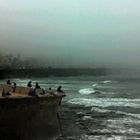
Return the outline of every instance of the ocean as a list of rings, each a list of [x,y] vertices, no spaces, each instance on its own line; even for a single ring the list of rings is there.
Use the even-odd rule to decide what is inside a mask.
[[[60,119],[62,132],[62,136],[57,139],[60,140],[140,140],[140,75],[108,75],[106,76],[90,76],[68,77],[54,77],[38,78],[24,79],[26,78],[20,79],[11,79],[19,85],[22,86],[27,86],[28,81],[32,80],[34,86],[37,81],[42,88],[47,89],[50,87],[55,90],[60,84],[67,97],[63,98],[60,113]]]

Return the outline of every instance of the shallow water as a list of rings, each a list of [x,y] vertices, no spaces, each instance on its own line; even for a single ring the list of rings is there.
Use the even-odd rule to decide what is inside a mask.
[[[140,139],[140,76],[123,76],[118,75],[116,76],[103,76],[97,77],[99,76],[93,77],[86,76],[76,77],[55,77],[43,78],[21,79],[11,79],[19,85],[26,86],[29,80],[32,80],[34,86],[36,81],[40,84],[41,87],[47,89],[51,86],[54,90],[61,84],[67,96],[63,100],[60,114],[61,118],[61,123],[64,136],[58,139],[71,139],[76,140],[74,139],[93,140],[131,140]]]

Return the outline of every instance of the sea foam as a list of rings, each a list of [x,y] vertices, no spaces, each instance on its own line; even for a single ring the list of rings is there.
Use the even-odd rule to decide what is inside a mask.
[[[88,95],[96,92],[93,88],[87,88],[83,89],[81,89],[80,88],[79,93],[83,95]]]
[[[136,108],[140,107],[140,99],[134,99],[118,98],[95,98],[91,99],[85,98],[75,98],[68,101],[68,102],[72,104],[82,105],[87,106],[91,106],[106,107],[113,106],[120,107],[118,106],[125,107],[132,107]]]
[[[107,84],[105,83],[112,83],[112,81],[110,80],[106,80],[101,83]]]

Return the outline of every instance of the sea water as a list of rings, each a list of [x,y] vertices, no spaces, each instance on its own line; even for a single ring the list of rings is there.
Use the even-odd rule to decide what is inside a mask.
[[[71,136],[71,139],[92,140],[136,140],[140,139],[140,75],[135,76],[127,75],[108,75],[106,76],[89,76],[67,77],[54,77],[38,78],[34,78],[26,79],[28,78],[18,79],[11,79],[15,82],[20,86],[26,86],[29,80],[33,81],[32,82],[33,87],[37,81],[40,86],[46,90],[51,87],[55,91],[60,84],[66,95],[62,102],[62,106],[61,110],[62,114],[61,121],[64,124],[61,126],[64,133],[66,139]],[[81,131],[83,133],[77,133],[77,131]],[[72,127],[76,127],[74,131]]]

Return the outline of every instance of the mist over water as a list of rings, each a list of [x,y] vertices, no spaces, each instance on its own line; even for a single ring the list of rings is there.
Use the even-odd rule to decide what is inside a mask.
[[[46,1],[42,0],[38,1],[22,1],[15,0],[11,2],[7,1],[0,0],[0,19],[1,23],[0,30],[0,53],[8,53],[19,54],[24,57],[34,57],[41,60],[46,61],[43,63],[48,63],[54,65],[59,65],[69,67],[95,67],[136,68],[140,68],[139,56],[140,46],[140,38],[139,40],[140,33],[139,26],[140,22],[139,17],[140,13],[139,4],[140,4],[139,0],[131,1],[133,0],[116,0],[118,1],[107,0],[97,1],[99,0],[90,1],[86,1],[82,0],[78,1],[73,0],[69,1],[61,0],[60,1],[54,0],[50,0]]]

